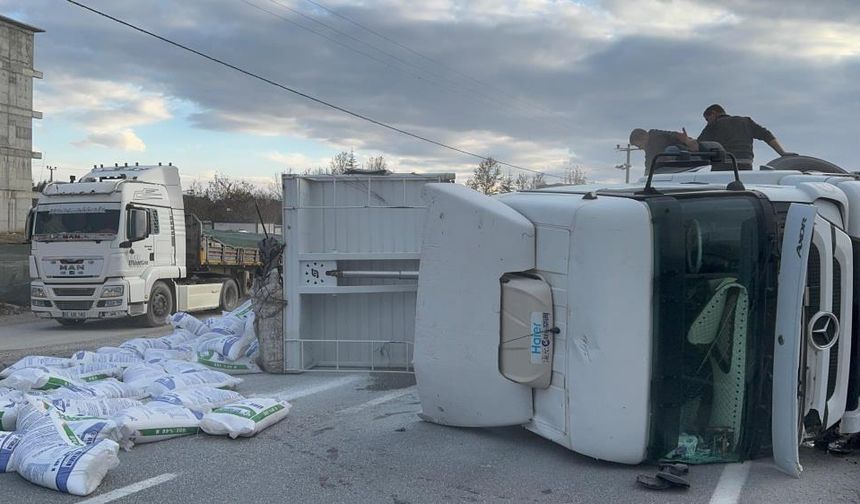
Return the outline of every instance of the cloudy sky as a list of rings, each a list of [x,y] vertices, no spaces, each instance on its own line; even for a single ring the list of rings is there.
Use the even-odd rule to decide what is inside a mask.
[[[311,95],[435,140],[537,170],[560,173],[569,162],[583,166],[591,180],[617,180],[623,173],[612,167],[624,160],[614,149],[636,127],[701,131],[703,108],[716,101],[731,113],[750,116],[773,131],[787,150],[822,157],[849,168],[860,169],[854,150],[860,114],[860,11],[853,0],[726,0],[474,0],[470,1],[310,0],[80,0],[86,4]],[[34,161],[34,178],[48,177],[43,164],[60,166],[58,177],[82,173],[94,163],[172,161],[188,178],[206,178],[216,171],[263,182],[284,171],[300,172],[326,165],[335,152],[354,149],[360,159],[383,153],[394,170],[453,172],[463,181],[476,160],[365,123],[219,66],[59,0],[0,0],[0,13],[46,29],[37,35],[36,66],[45,76],[36,85],[35,107],[45,118],[35,122],[34,143],[45,159]],[[763,163],[775,156],[765,144],[756,144],[756,160]],[[642,173],[643,155],[634,153],[634,176]]]

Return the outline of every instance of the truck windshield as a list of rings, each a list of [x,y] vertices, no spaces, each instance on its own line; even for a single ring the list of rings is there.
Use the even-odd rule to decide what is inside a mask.
[[[654,219],[655,245],[653,375],[651,398],[652,417],[649,455],[653,459],[673,459],[690,463],[738,461],[750,457],[769,447],[770,401],[769,357],[773,354],[773,318],[776,262],[771,255],[776,233],[772,208],[769,203],[749,193],[702,196],[656,198],[649,202]]]
[[[113,208],[102,205],[83,206],[79,205],[45,205],[36,208],[33,232],[33,241],[72,241],[95,240],[111,240],[116,237],[119,227],[120,211],[118,207]]]

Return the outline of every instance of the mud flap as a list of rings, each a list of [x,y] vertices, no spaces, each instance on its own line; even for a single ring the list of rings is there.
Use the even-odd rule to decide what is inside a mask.
[[[415,334],[414,366],[424,419],[439,424],[470,427],[516,425],[528,422],[533,414],[531,387],[506,379],[499,371],[499,351],[501,316],[501,278],[505,273],[529,270],[535,266],[535,229],[531,222],[507,205],[462,186],[453,184],[427,184],[423,191],[429,207],[424,229],[418,288]]]

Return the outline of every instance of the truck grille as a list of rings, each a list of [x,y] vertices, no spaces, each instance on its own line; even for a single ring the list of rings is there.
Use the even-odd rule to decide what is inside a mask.
[[[82,296],[80,297],[88,296],[92,296],[96,290],[93,288],[56,288],[56,287],[52,289],[56,296]]]
[[[841,315],[841,284],[842,276],[841,266],[838,260],[833,260],[833,284],[832,307],[832,313],[838,318],[840,325],[840,333],[836,342],[829,350],[829,367],[827,389],[827,398],[830,399],[833,395],[837,382],[839,344],[843,334],[841,327],[843,321]]]
[[[61,310],[69,310],[82,311],[89,310],[92,305],[92,301],[88,300],[83,301],[56,301],[55,303],[57,307]]]

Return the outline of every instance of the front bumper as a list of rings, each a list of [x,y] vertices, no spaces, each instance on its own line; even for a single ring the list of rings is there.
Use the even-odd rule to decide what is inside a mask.
[[[129,290],[126,282],[119,280],[109,280],[103,284],[46,284],[40,281],[31,282],[31,287],[42,287],[47,297],[31,297],[31,310],[38,317],[44,318],[87,319],[99,319],[125,317],[129,315],[128,295]],[[105,298],[101,297],[104,287],[117,286],[124,286],[123,295],[118,297]]]

